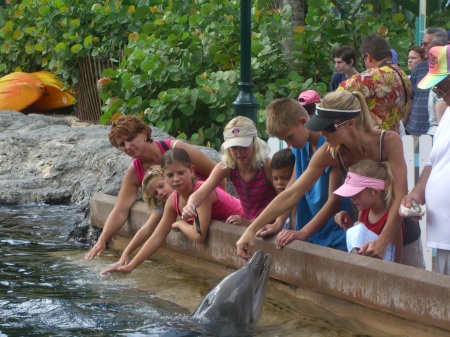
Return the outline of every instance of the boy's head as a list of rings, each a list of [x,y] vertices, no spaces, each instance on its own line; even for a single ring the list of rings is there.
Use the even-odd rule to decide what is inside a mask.
[[[278,194],[285,190],[288,183],[291,178],[293,171],[295,163],[295,157],[291,150],[289,148],[280,150],[273,155],[271,163],[272,180]]]
[[[349,68],[356,67],[356,53],[354,48],[350,46],[342,46],[335,50],[333,54],[333,56],[335,64],[336,71],[337,71],[342,74],[346,73],[349,69]]]
[[[298,98],[298,102],[302,105],[307,112],[310,117],[312,117],[316,111],[316,103],[319,103],[321,100],[320,96],[316,91],[312,90],[306,90],[300,94]]]
[[[298,148],[303,148],[309,139],[310,131],[305,128],[304,125],[309,119],[307,111],[303,108],[301,104],[293,99],[289,98],[280,98],[272,101],[266,108],[266,121],[267,133],[272,136],[276,137],[286,142],[288,146]]]

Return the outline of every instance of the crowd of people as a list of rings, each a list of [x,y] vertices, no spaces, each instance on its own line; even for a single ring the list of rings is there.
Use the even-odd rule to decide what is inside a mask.
[[[277,97],[266,108],[266,128],[269,135],[284,141],[289,148],[280,150],[270,158],[268,144],[259,138],[254,121],[240,115],[232,119],[223,130],[222,160],[217,164],[193,146],[173,138],[160,141],[151,139],[151,128],[135,116],[122,116],[113,124],[109,136],[111,144],[134,159],[125,173],[117,201],[97,242],[84,258],[91,259],[101,255],[107,243],[124,224],[141,187],[143,199],[151,210],[148,220],[133,238],[117,263],[102,273],[130,272],[160,248],[171,230],[179,231],[195,242],[202,243],[206,240],[210,223],[214,220],[246,227],[245,231],[236,244],[238,255],[248,260],[253,252],[255,238],[276,235],[276,246],[280,250],[295,239],[343,251],[349,250],[346,241],[347,230],[357,223],[376,234],[376,240],[362,243],[356,252],[361,255],[383,259],[390,244],[395,248],[394,262],[425,269],[418,221],[422,213],[413,212],[417,206],[427,204],[427,246],[437,249],[435,272],[450,275],[450,231],[445,229],[448,217],[444,194],[449,188],[445,174],[446,164],[450,162],[449,137],[445,130],[450,122],[450,115],[444,113],[450,104],[450,49],[446,30],[436,27],[426,29],[421,46],[410,47],[408,57],[408,75],[398,63],[397,54],[380,34],[367,36],[359,47],[366,70],[358,73],[356,51],[351,46],[341,46],[333,54],[336,72],[333,76],[330,92],[321,97],[314,89],[301,92],[297,100]],[[422,134],[434,135],[434,143],[430,158],[414,189],[408,195],[406,167],[401,136],[411,134],[417,139]],[[235,194],[231,195],[226,189],[226,179],[231,182]],[[131,258],[140,245],[140,250]]]

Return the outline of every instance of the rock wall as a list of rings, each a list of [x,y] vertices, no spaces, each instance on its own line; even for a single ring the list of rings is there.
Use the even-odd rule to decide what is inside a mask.
[[[110,126],[90,125],[83,123],[74,123],[74,118],[54,117],[37,114],[26,115],[15,111],[0,111],[0,204],[36,203],[59,204],[78,204],[85,215],[82,224],[78,224],[70,239],[78,241],[92,241],[97,235],[91,228],[87,217],[89,201],[96,191],[117,196],[124,173],[132,159],[110,145],[108,138]],[[220,161],[220,154],[215,150],[203,147],[198,147],[216,161]],[[153,139],[164,139],[170,136],[154,127],[152,133]]]

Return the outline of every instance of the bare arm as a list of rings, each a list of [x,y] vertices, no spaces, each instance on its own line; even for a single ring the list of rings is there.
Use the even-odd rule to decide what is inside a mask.
[[[427,182],[432,170],[432,166],[425,166],[419,179],[417,183],[411,192],[407,195],[403,197],[402,201],[402,205],[406,207],[407,208],[411,208],[412,206],[412,200],[414,200],[418,203],[420,204],[424,204],[426,203],[425,196],[425,190]]]
[[[329,195],[328,199],[317,214],[311,219],[311,221],[298,231],[284,231],[279,234],[277,238],[277,248],[280,249],[295,239],[305,241],[324,226],[336,213],[339,209],[343,199],[333,193],[342,183],[342,174],[339,167],[336,166],[331,168],[329,179],[328,195]]]
[[[183,220],[180,220],[173,224],[172,228],[176,228],[182,231],[187,237],[193,241],[198,243],[202,243],[206,240],[209,227],[212,219],[211,218],[212,206],[215,201],[216,203],[217,197],[215,190],[209,194],[209,195],[204,201],[197,209],[198,214],[198,218],[202,235],[197,232],[195,222],[194,224],[190,224]]]
[[[107,241],[117,234],[127,220],[130,210],[136,199],[140,185],[133,166],[131,164],[126,172],[122,182],[121,188],[119,192],[116,204],[106,220],[103,230],[97,242],[91,250],[85,255],[85,259],[91,259],[101,255],[106,247]]]
[[[123,252],[119,261],[119,265],[124,265],[128,264],[130,255],[151,236],[157,225],[162,218],[163,214],[153,211],[146,222],[134,236],[130,243],[127,246]]]
[[[447,108],[445,101],[440,101],[435,104],[435,106],[436,116],[438,124],[442,118]]]
[[[405,112],[405,114],[402,119],[403,124],[405,128],[409,120],[411,113],[412,108],[413,100],[409,99],[407,105]]]
[[[236,244],[238,255],[246,259],[250,258],[253,252],[254,236],[256,232],[274,218],[276,218],[293,207],[298,200],[310,189],[320,176],[328,165],[332,162],[330,155],[327,152],[327,146],[322,146],[315,153],[308,167],[290,188],[284,191],[276,197],[252,223],[243,234]]]
[[[137,254],[130,263],[124,266],[114,266],[103,271],[102,274],[107,274],[117,272],[125,273],[129,273],[132,271],[155,253],[164,243],[166,238],[170,232],[172,228],[172,223],[176,221],[177,215],[173,208],[172,198],[170,198],[166,203],[162,219],[158,224],[150,237],[145,243]]]
[[[182,212],[182,218],[187,219],[196,215],[195,210],[195,206],[199,207],[203,202],[215,189],[226,177],[230,175],[230,168],[224,168],[224,162],[219,162],[214,168],[207,180],[190,196]]]
[[[401,223],[401,219],[398,211],[403,197],[407,193],[406,164],[404,159],[403,146],[400,136],[394,132],[388,132],[385,137],[384,157],[390,165],[393,176],[393,200],[386,223],[382,231],[376,241],[366,243],[361,247],[360,252],[364,255],[372,256],[382,259],[384,256],[387,244],[394,241],[396,233]]]
[[[258,230],[256,234],[257,236],[262,237],[272,235],[279,232],[282,228],[287,219],[288,219],[290,215],[291,217],[292,211],[295,207],[295,205],[279,216],[277,218],[273,224],[269,224],[265,225]],[[286,185],[286,189],[288,189],[295,183],[296,179],[296,164],[295,164],[293,169],[293,173],[289,182],[287,186]]]

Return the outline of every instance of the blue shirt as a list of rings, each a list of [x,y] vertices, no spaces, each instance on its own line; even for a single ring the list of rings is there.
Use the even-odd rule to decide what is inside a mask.
[[[406,131],[412,135],[419,136],[427,133],[429,126],[428,101],[430,88],[423,90],[418,88],[417,85],[425,76],[428,72],[428,61],[422,61],[414,68],[410,78],[411,83],[412,87],[412,108],[409,120],[406,126]]]
[[[334,91],[339,87],[340,83],[346,80],[347,78],[345,74],[340,74],[339,72],[335,72],[332,77],[330,88],[330,92]]]
[[[328,200],[329,178],[331,167],[327,167],[315,184],[297,203],[296,230],[299,230],[309,223],[314,216],[318,213]],[[308,242],[323,246],[337,249],[347,251],[346,238],[346,233],[334,220],[333,216],[324,226],[306,240]],[[292,149],[296,159],[296,178],[298,178],[306,169],[311,159],[313,154],[310,150],[310,145],[308,141],[303,149]],[[350,213],[350,202],[349,198],[344,198],[340,210],[346,210]],[[325,143],[325,138],[321,135],[316,148],[318,148]]]

